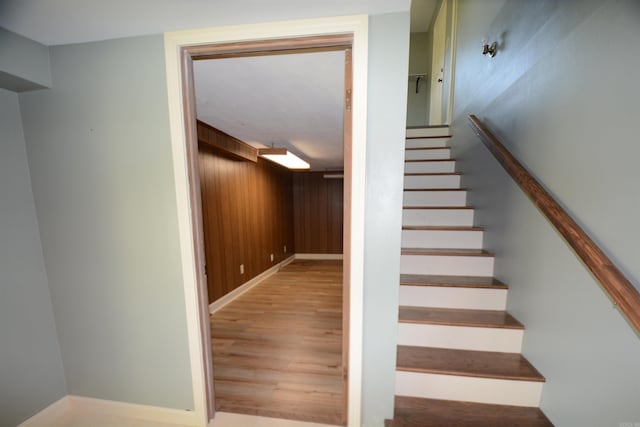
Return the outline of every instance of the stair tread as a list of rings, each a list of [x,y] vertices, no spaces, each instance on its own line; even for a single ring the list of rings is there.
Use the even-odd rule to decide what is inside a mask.
[[[449,128],[449,125],[447,124],[443,124],[445,125],[418,125],[406,126],[406,129],[434,129]]]
[[[404,306],[400,306],[399,313],[399,323],[428,324],[477,327],[486,327],[508,329],[524,329],[523,325],[509,313],[505,311],[489,310],[460,309],[422,307]]]
[[[420,188],[416,189],[404,189],[405,192],[427,191],[439,191],[437,192],[444,191],[468,191],[468,189],[464,188]]]
[[[493,277],[481,276],[457,276],[435,275],[402,274],[400,278],[401,285],[425,286],[448,287],[483,288],[504,289],[508,289],[508,286]]]
[[[395,396],[395,405],[394,420],[384,425],[391,427],[522,427],[553,427],[553,425],[539,408],[465,402],[409,397]]]
[[[451,150],[451,147],[447,146],[443,146],[441,147],[406,147],[405,150],[447,150]]]
[[[434,231],[484,231],[484,228],[480,227],[472,226],[403,226],[402,229],[405,230],[413,230]]]
[[[431,248],[401,248],[401,255],[423,255],[452,256],[469,256],[488,257],[492,257],[495,255],[482,249],[453,249]]]
[[[499,379],[541,382],[545,381],[544,377],[519,353],[509,353],[482,351],[463,350],[440,348],[405,346],[397,346],[397,370],[407,372],[426,373],[472,377]]]
[[[422,172],[420,173],[406,173],[403,175],[408,176],[461,176],[461,173],[455,172]]]
[[[403,206],[403,209],[419,209],[440,210],[467,210],[474,209],[474,207],[470,206]]]
[[[456,160],[454,159],[433,159],[415,160],[409,159],[404,161],[406,162],[404,163],[419,162],[452,162]]]

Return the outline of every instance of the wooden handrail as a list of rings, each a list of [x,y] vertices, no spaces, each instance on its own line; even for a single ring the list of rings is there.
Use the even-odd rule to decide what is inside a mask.
[[[635,329],[640,334],[640,293],[634,286],[591,238],[509,151],[479,120],[476,116],[470,115],[468,120],[475,133],[520,187],[563,237],[599,282]]]

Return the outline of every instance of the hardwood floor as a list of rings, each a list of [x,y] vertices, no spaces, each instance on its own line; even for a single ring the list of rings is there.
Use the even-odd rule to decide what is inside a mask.
[[[342,330],[342,261],[315,261],[297,260],[210,316],[211,322],[216,410],[230,412],[340,425],[342,420],[342,383],[341,374]]]

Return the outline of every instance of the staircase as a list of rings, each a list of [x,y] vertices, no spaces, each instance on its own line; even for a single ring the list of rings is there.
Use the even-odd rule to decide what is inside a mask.
[[[448,146],[448,126],[410,130],[422,137],[408,138],[406,144],[399,317],[394,420],[386,421],[386,426],[442,426],[506,427],[553,426],[538,407],[545,378],[520,354],[525,326],[505,311],[508,287],[493,277],[494,255],[482,249],[483,229],[473,225],[473,208],[467,205],[467,190],[463,188]]]

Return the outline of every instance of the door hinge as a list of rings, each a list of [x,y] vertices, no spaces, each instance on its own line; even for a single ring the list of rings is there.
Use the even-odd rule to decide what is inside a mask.
[[[345,107],[347,111],[351,111],[352,99],[352,91],[351,89],[347,89],[346,92],[345,103]]]

